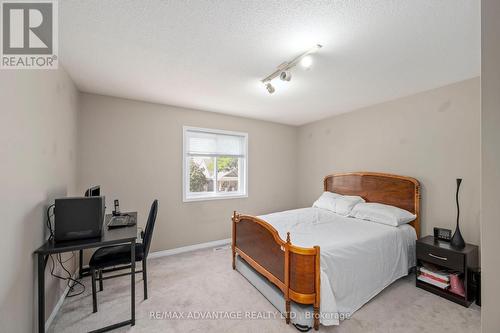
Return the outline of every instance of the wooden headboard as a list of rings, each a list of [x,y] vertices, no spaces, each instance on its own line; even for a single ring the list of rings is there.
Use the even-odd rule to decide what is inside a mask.
[[[341,173],[329,175],[324,178],[324,191],[328,191],[338,193],[344,195],[355,195],[360,196],[368,202],[375,202],[395,206],[411,212],[417,216],[416,220],[410,223],[416,230],[417,237],[420,237],[420,187],[419,183],[416,179],[409,177],[388,174],[368,172],[353,172],[349,173]]]

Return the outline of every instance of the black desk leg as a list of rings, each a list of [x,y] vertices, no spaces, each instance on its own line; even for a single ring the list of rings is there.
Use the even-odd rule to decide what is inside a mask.
[[[79,278],[81,279],[83,276],[82,272],[83,270],[83,250],[79,250]]]
[[[134,239],[131,243],[131,326],[135,326],[135,264],[136,266],[135,259],[135,241]]]
[[[39,252],[37,256],[38,258],[38,266],[37,264],[38,276],[38,333],[45,333],[45,299],[44,288],[45,278],[44,274],[45,268],[45,256]]]

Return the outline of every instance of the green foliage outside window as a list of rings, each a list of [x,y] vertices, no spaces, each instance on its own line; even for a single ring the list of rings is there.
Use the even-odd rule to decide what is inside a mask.
[[[237,158],[229,157],[217,157],[217,170],[218,172],[225,171],[229,171],[237,168],[238,166],[238,160]],[[207,163],[207,169],[209,170],[213,170],[213,160],[209,160],[211,161]]]
[[[201,168],[195,163],[191,162],[190,165],[190,191],[193,192],[201,192],[205,191],[205,186],[207,183],[207,179]]]
[[[238,160],[237,158],[227,157],[218,157],[217,160],[217,170],[220,171],[229,171],[237,168],[238,166]]]

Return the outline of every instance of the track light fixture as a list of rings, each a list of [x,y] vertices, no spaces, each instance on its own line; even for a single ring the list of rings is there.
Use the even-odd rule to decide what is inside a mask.
[[[275,78],[279,76],[281,80],[289,82],[292,78],[291,69],[300,63],[304,68],[309,69],[312,64],[312,59],[311,55],[319,50],[323,45],[317,44],[316,46],[294,58],[291,61],[285,62],[278,66],[276,70],[272,73],[260,81],[265,85],[268,92],[271,94],[275,92],[275,88],[272,86],[271,81]]]
[[[270,82],[266,83],[265,84],[266,88],[269,93],[269,94],[273,94],[275,91],[275,89]]]
[[[281,72],[280,75],[280,79],[283,81],[290,81],[292,77],[291,72],[288,70]]]

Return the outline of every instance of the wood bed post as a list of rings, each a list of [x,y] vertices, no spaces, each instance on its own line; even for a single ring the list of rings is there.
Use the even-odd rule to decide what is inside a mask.
[[[236,211],[233,211],[232,222],[232,267],[234,271],[236,267],[235,264],[236,251],[235,249],[236,243],[236,223],[238,222],[239,216]]]
[[[420,201],[421,197],[420,190],[420,184],[417,182],[415,186],[415,209],[416,219],[412,224],[411,222],[412,225],[415,229],[417,235],[417,239],[420,238]]]
[[[287,232],[287,234],[286,243],[284,247],[285,249],[284,274],[285,273],[284,277],[286,289],[286,292],[284,293],[285,299],[286,324],[290,324],[290,305],[289,290],[290,268],[289,253],[291,242],[290,236],[290,232]]]
[[[320,320],[320,314],[319,310],[320,306],[320,274],[321,276],[320,267],[320,247],[318,246],[314,246],[315,251],[316,249],[315,266],[315,299],[313,307],[314,317],[314,328],[316,331],[319,330]]]

